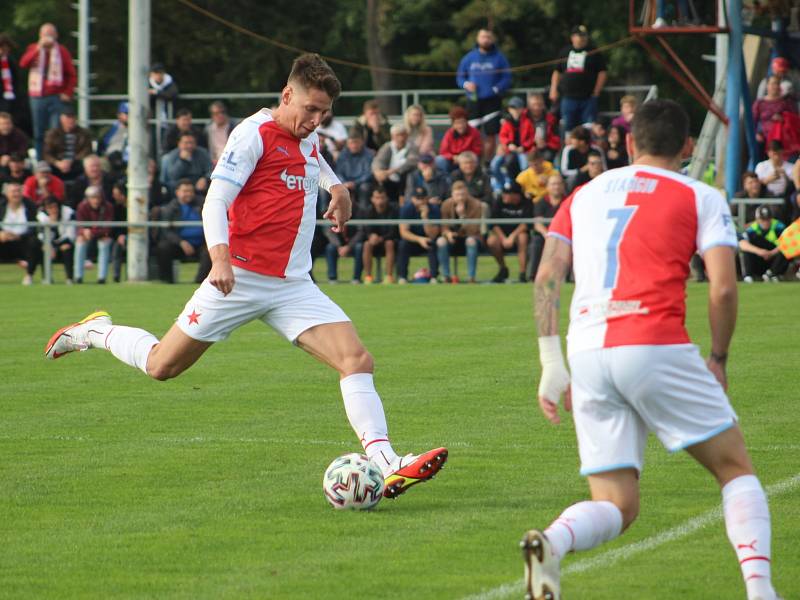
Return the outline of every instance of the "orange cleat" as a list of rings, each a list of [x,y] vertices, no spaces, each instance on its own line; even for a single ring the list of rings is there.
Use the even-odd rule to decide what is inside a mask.
[[[420,455],[409,455],[399,458],[397,468],[389,475],[385,477],[385,483],[384,498],[395,498],[406,491],[409,487],[432,479],[444,466],[448,457],[448,450],[442,447],[431,450]]]

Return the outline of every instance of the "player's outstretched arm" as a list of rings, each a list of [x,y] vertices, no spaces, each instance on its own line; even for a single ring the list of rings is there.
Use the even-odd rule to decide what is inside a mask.
[[[703,257],[709,281],[709,321],[712,340],[711,351],[708,361],[709,368],[725,389],[727,389],[726,364],[730,342],[735,328],[738,304],[738,292],[736,282],[735,249],[727,246],[717,246],[711,248],[704,253]]]

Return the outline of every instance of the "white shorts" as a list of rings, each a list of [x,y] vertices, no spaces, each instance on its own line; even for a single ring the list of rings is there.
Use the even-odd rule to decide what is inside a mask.
[[[707,367],[697,347],[692,344],[623,346],[579,352],[569,358],[571,374],[573,411],[581,462],[581,475],[589,475],[629,467],[641,471],[648,432],[652,431],[671,453],[711,438],[734,425],[737,418],[722,387]]]
[[[216,342],[226,339],[234,330],[255,319],[260,319],[293,343],[301,333],[317,325],[350,321],[346,314],[310,280],[288,280],[262,275],[233,266],[235,282],[232,292],[226,296],[205,279],[188,302],[176,321],[181,330],[189,336],[199,341]]]

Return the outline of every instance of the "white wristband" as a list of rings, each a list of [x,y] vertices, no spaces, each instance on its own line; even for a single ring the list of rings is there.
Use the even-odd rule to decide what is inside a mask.
[[[542,373],[537,394],[554,404],[558,404],[561,396],[569,387],[570,376],[565,364],[561,349],[560,337],[556,335],[537,338],[539,342],[540,360],[542,367]]]
[[[563,359],[560,336],[555,335],[538,338],[540,361],[543,365],[556,362],[563,363]]]

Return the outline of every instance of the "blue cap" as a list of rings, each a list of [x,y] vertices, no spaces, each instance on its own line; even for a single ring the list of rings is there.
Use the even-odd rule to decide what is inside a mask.
[[[121,101],[118,106],[118,113],[123,113],[128,114],[129,110],[129,103],[126,101]]]

